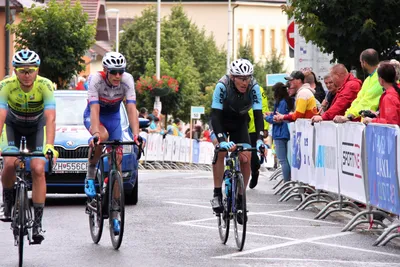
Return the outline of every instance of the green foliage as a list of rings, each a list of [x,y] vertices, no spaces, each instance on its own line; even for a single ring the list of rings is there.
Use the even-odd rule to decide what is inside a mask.
[[[25,8],[21,16],[21,22],[18,24],[8,25],[11,31],[16,34],[16,50],[27,48],[38,53],[41,59],[40,74],[51,80],[57,84],[59,89],[65,87],[66,82],[71,79],[73,75],[80,72],[85,69],[83,57],[85,53],[95,41],[96,25],[88,24],[88,15],[84,11],[79,1],[72,5],[69,0],[59,3],[54,0],[50,0],[46,7],[37,7]]]
[[[368,48],[373,48],[378,51],[381,56],[381,61],[391,57],[390,49],[396,45],[399,37],[398,32],[400,21],[397,14],[393,11],[398,9],[400,2],[399,0],[382,1],[383,0],[332,0],[328,1],[314,0],[303,0],[299,1],[291,0],[291,6],[283,6],[283,10],[299,24],[299,30],[301,35],[308,41],[310,41],[319,47],[324,53],[332,53],[334,59],[341,63],[345,64],[349,69],[353,66],[360,69],[359,56],[362,51]]]
[[[163,18],[161,28],[161,50],[160,75],[167,75],[176,79],[179,83],[179,91],[174,94],[170,94],[161,98],[163,114],[170,114],[185,121],[190,120],[190,106],[208,106],[201,101],[206,87],[216,82],[225,73],[225,53],[218,49],[212,36],[207,36],[204,29],[200,30],[187,17],[181,5],[176,5],[171,10],[171,14],[167,17]],[[156,72],[156,22],[157,14],[154,6],[150,6],[142,12],[141,17],[136,17],[133,22],[124,26],[125,32],[122,36],[120,43],[121,52],[127,59],[128,64],[127,69],[137,79],[141,76],[153,76]],[[154,100],[147,91],[138,95],[138,106],[152,107]]]

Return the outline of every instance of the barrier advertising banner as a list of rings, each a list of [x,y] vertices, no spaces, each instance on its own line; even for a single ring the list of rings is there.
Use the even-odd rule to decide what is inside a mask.
[[[292,180],[295,180],[310,184],[311,185],[315,185],[314,168],[313,151],[314,133],[314,129],[311,125],[311,120],[299,119],[295,121],[295,127],[296,131],[293,142],[292,153]]]
[[[172,161],[171,158],[172,160],[173,143],[173,136],[171,135],[166,135],[164,141],[164,161],[168,161],[166,162]]]
[[[200,142],[196,140],[192,140],[192,163],[199,163],[200,144]]]
[[[366,204],[365,176],[363,172],[363,167],[362,152],[363,146],[362,142],[363,132],[366,126],[362,123],[357,123],[350,122],[343,124],[338,124],[338,143],[339,153],[338,157],[339,173],[340,193],[345,196]]]
[[[336,125],[332,122],[323,122],[315,124],[315,180],[316,184],[315,185],[317,189],[322,189],[331,192],[335,193],[339,193],[338,166],[337,160],[338,156],[337,145],[337,136]]]
[[[366,128],[366,140],[368,168],[369,198],[370,204],[382,209],[396,214],[400,214],[399,199],[399,192],[397,175],[396,148],[396,139],[399,132],[397,127],[395,128],[390,126],[380,125],[368,125]]]

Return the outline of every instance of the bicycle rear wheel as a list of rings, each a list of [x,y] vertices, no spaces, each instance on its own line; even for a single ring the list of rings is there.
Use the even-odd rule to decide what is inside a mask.
[[[124,221],[125,213],[124,204],[125,206],[124,197],[124,192],[122,180],[122,177],[119,171],[111,171],[109,177],[111,179],[109,185],[109,197],[110,195],[109,202],[109,221],[110,235],[112,243],[114,249],[118,249],[122,242],[124,230]],[[119,223],[119,227],[116,227],[115,223]]]
[[[26,191],[25,184],[21,183],[19,186],[17,195],[17,199],[15,207],[17,208],[16,214],[17,216],[17,220],[15,220],[19,223],[13,227],[17,227],[18,231],[18,239],[17,239],[19,255],[19,266],[22,267],[23,265],[23,248],[24,244],[25,226],[26,222],[25,213],[26,201],[25,197]]]
[[[101,175],[97,175],[97,179],[95,179],[97,183],[96,190],[96,195],[90,202],[88,199],[87,205],[89,216],[89,221],[90,231],[93,242],[97,244],[100,240],[102,236],[104,220],[103,215],[103,207],[102,203],[103,199],[108,195],[102,194],[103,188],[103,183]]]
[[[226,197],[223,202],[224,210],[222,214],[218,214],[217,216],[218,218],[218,225],[219,235],[222,243],[225,244],[226,244],[227,241],[229,236],[230,222],[230,218],[231,204],[230,200]]]
[[[246,201],[246,191],[245,191],[243,175],[241,173],[237,173],[235,179],[236,179],[235,184],[235,207],[232,208],[233,212],[234,224],[234,232],[235,236],[236,244],[239,250],[242,251],[245,243],[246,233],[247,218]],[[239,198],[239,193],[242,193],[240,199]]]

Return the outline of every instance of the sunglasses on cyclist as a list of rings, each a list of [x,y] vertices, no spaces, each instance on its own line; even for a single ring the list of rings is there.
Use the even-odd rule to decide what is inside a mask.
[[[245,82],[249,81],[252,77],[253,76],[235,76],[234,78],[239,80],[243,82]]]
[[[28,68],[16,68],[16,71],[20,74],[32,74],[38,70],[38,67],[30,67]]]
[[[125,71],[125,69],[109,69],[108,72],[113,75],[117,75],[118,74],[122,75]]]

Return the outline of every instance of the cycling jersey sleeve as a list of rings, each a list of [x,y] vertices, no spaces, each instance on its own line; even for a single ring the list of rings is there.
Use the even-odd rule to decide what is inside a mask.
[[[251,90],[252,99],[253,101],[253,105],[252,107],[254,111],[257,110],[261,110],[262,112],[262,97],[259,85],[257,83]]]
[[[125,92],[126,104],[136,104],[136,95],[135,91],[134,80],[132,75],[128,73],[124,73],[124,77],[126,74],[126,79],[122,79],[124,80],[120,82],[123,84],[121,85],[125,87]]]
[[[103,78],[100,73],[96,73],[92,75],[91,76],[88,88],[88,101],[89,105],[95,104],[99,104],[99,84],[101,84]]]
[[[226,91],[225,85],[221,83],[217,83],[217,84],[214,90],[211,108],[214,109],[224,110],[223,109],[223,103],[226,97],[227,92]]]
[[[8,91],[6,85],[6,81],[4,80],[0,82],[0,109],[8,109]]]
[[[212,107],[211,114],[211,124],[213,131],[219,142],[225,141],[222,124],[223,117],[222,113],[223,107],[223,103],[226,97],[226,90],[225,85],[221,83],[217,83],[217,84],[214,90],[212,104],[211,109]]]
[[[44,110],[54,110],[56,107],[55,99],[54,94],[54,89],[53,85],[51,81],[47,79],[44,79],[44,81],[42,84],[44,88],[42,88],[43,98],[44,106]]]

